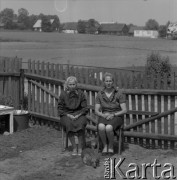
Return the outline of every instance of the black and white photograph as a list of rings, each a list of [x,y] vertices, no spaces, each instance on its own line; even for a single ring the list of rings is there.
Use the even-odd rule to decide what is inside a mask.
[[[0,0],[0,180],[71,180],[142,179],[153,180],[160,179],[177,179],[177,0]]]

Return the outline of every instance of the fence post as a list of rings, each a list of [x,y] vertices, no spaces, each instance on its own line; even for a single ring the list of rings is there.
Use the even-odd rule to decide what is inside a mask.
[[[19,90],[20,102],[21,107],[19,108],[23,108],[24,96],[24,85],[25,81],[24,74],[24,69],[20,69],[20,81],[18,82],[20,82],[19,86]]]

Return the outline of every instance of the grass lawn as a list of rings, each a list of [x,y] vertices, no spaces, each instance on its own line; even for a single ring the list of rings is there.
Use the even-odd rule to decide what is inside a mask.
[[[125,67],[134,65],[135,66],[141,66],[145,65],[147,55],[153,51],[158,51],[161,55],[165,56],[169,56],[171,64],[177,65],[177,41],[162,39],[156,39],[140,38],[128,37],[105,35],[92,35],[74,34],[34,32],[17,32],[10,31],[8,32],[0,32],[0,52],[1,56],[17,56],[23,58],[23,61],[27,61],[28,59],[37,60],[41,60],[48,61],[54,63],[65,63],[103,67]]]

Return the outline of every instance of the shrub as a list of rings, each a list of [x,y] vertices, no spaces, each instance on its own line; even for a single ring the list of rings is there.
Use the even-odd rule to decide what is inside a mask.
[[[0,105],[8,106],[13,107],[15,106],[15,102],[14,98],[13,98],[10,96],[0,95]],[[28,110],[28,97],[27,93],[24,93],[24,98],[22,102],[20,102],[20,109],[23,110]]]
[[[13,107],[14,103],[14,101],[12,97],[10,96],[8,96],[0,95],[0,105],[9,106]]]
[[[155,75],[160,74],[162,76],[166,75],[169,76],[171,72],[171,65],[169,61],[169,57],[167,56],[168,57],[163,57],[157,52],[153,52],[147,56],[147,60],[146,64],[145,69],[148,75],[152,75],[153,74]]]
[[[152,88],[164,88],[164,87],[166,84],[167,83],[167,88],[170,88],[172,82],[171,81],[171,65],[169,61],[169,57],[162,57],[159,53],[155,52],[153,52],[147,56],[147,62],[145,67],[145,71],[147,79],[150,81],[148,82],[153,81],[154,83],[154,87]],[[160,82],[160,86],[158,85]],[[160,76],[160,80],[159,78]],[[167,82],[166,81],[167,79]]]

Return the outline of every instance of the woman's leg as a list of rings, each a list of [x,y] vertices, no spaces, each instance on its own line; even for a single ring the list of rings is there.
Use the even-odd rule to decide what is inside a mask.
[[[81,155],[84,144],[84,140],[85,142],[84,138],[85,136],[84,135],[85,131],[83,130],[79,130],[78,133],[78,155]]]
[[[73,151],[73,155],[77,155],[77,147],[75,141],[74,132],[68,132],[68,137],[72,145]]]
[[[101,139],[104,146],[103,153],[107,152],[107,145],[106,132],[106,126],[104,124],[100,123],[99,122],[98,127],[99,135]]]
[[[106,132],[109,144],[108,151],[109,152],[113,153],[111,152],[113,152],[113,147],[114,137],[113,126],[111,125],[106,125]]]

